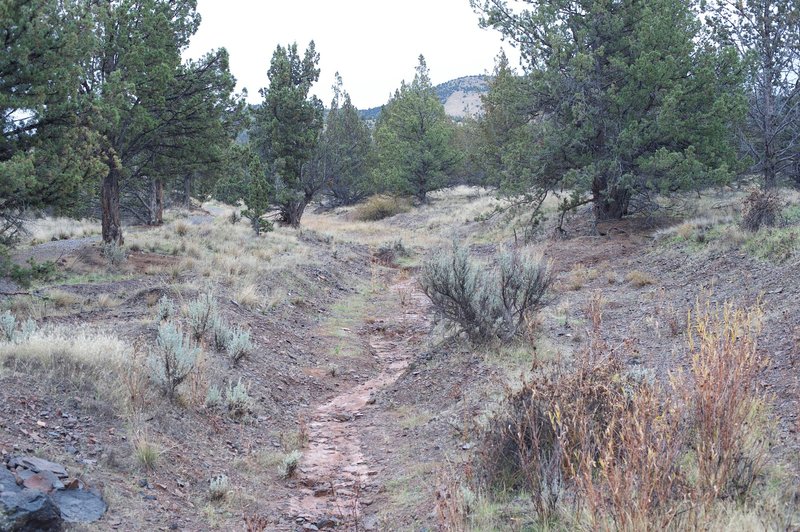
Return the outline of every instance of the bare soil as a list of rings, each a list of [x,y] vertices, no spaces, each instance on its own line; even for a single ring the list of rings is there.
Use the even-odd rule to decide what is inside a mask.
[[[199,406],[172,404],[154,393],[147,397],[145,426],[162,453],[156,468],[148,472],[134,460],[131,422],[92,395],[92,391],[54,387],[39,376],[5,368],[0,375],[0,453],[30,453],[60,462],[103,491],[111,508],[91,530],[246,530],[246,524],[266,530],[435,530],[435,495],[442,476],[473,461],[481,424],[511,382],[530,367],[532,346],[523,344],[518,355],[491,350],[474,352],[457,339],[445,341],[431,332],[432,313],[412,271],[377,265],[366,246],[337,243],[349,252],[334,255],[324,239],[308,239],[319,262],[299,269],[292,279],[269,280],[304,287],[298,297],[267,312],[255,312],[237,304],[223,286],[217,291],[220,311],[230,322],[247,324],[258,348],[236,368],[210,355],[224,382],[246,380],[256,407],[242,420]],[[779,265],[755,259],[742,252],[725,252],[711,248],[697,252],[656,244],[651,237],[654,228],[632,219],[602,228],[602,236],[591,236],[580,218],[571,239],[542,238],[545,256],[551,259],[560,282],[540,320],[537,348],[541,357],[567,354],[586,342],[588,301],[597,290],[604,296],[603,330],[609,345],[618,346],[630,366],[650,370],[661,378],[686,364],[683,342],[687,313],[699,298],[748,306],[760,301],[765,310],[761,348],[771,361],[763,376],[780,421],[778,456],[795,457],[800,449],[799,424],[800,271],[795,263]],[[173,265],[176,257],[140,252],[132,255],[122,278],[37,288],[42,291],[58,288],[89,302],[101,294],[114,294],[123,304],[107,310],[84,304],[45,318],[43,322],[112,328],[133,344],[147,345],[155,336],[152,301],[177,291],[165,277],[146,273],[152,268]],[[30,249],[18,258],[61,258],[61,268],[104,269],[96,242],[80,240]],[[272,457],[291,451],[289,440],[307,441],[295,474],[283,479]],[[221,472],[230,478],[231,493],[221,502],[208,499],[208,480]],[[341,306],[352,298],[364,305],[354,324],[339,326]],[[577,263],[598,273],[573,290],[565,282]],[[453,230],[466,240],[486,229],[484,222],[469,222]],[[625,279],[634,270],[650,275],[653,283],[638,287]],[[496,251],[496,244],[480,243],[474,252],[490,258]],[[426,220],[403,215],[401,224],[425,226]],[[191,223],[205,224],[214,214],[198,213]],[[509,515],[509,526],[524,526],[524,517]],[[431,250],[416,248],[418,258]],[[183,300],[196,295],[184,289]],[[341,345],[356,347],[341,353]]]

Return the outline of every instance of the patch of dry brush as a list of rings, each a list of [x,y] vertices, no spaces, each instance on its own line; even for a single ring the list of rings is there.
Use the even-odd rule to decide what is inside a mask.
[[[539,364],[533,376],[519,391],[509,392],[501,411],[486,428],[479,470],[482,485],[494,491],[529,493],[537,522],[598,529],[631,530],[706,528],[716,506],[727,503],[746,504],[757,483],[762,479],[768,459],[770,425],[765,396],[757,378],[765,362],[756,349],[760,310],[744,311],[725,305],[719,308],[698,304],[689,321],[686,350],[689,370],[672,374],[662,381],[644,373],[628,371],[618,354],[600,339],[601,320],[596,320],[590,345],[571,363]]]

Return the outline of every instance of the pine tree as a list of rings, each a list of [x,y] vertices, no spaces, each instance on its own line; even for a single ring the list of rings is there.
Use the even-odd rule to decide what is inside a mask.
[[[735,160],[729,120],[741,112],[741,100],[736,96],[735,57],[728,49],[712,46],[703,37],[690,0],[531,0],[523,11],[516,11],[503,0],[472,0],[472,5],[483,12],[483,24],[497,28],[520,46],[530,90],[534,136],[529,148],[534,160],[544,164],[529,176],[519,175],[534,188],[551,187],[553,183],[574,189],[580,194],[571,205],[591,201],[597,220],[619,218],[642,206],[642,202],[656,193],[691,188],[729,177]]]
[[[410,85],[403,82],[392,98],[383,108],[376,126],[375,138],[378,161],[377,173],[384,179],[388,187],[400,193],[411,194],[421,202],[426,202],[427,193],[443,186],[451,173],[455,170],[459,157],[453,145],[453,125],[433,89],[425,59],[420,55],[415,77]]]
[[[301,58],[296,43],[285,47],[279,45],[273,54],[268,74],[270,85],[260,91],[264,101],[255,113],[255,125],[252,135],[253,141],[265,165],[274,179],[275,200],[280,211],[280,221],[291,226],[298,226],[306,206],[322,186],[315,173],[310,172],[307,165],[314,153],[323,124],[323,107],[318,98],[309,95],[310,88],[319,77],[319,55],[312,40]]]
[[[343,88],[342,80],[337,72],[333,99],[326,120],[325,127],[312,162],[312,171],[320,172],[325,183],[326,193],[335,205],[351,205],[366,197],[373,188],[370,172],[370,159],[372,151],[372,140],[368,126],[361,118],[349,95]]]

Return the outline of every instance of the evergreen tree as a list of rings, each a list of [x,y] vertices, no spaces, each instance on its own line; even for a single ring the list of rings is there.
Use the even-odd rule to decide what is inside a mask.
[[[427,193],[444,185],[448,176],[455,170],[460,157],[453,145],[453,125],[433,89],[424,57],[420,55],[415,77],[410,85],[403,82],[392,98],[383,108],[376,125],[375,138],[378,161],[377,172],[386,182],[390,189],[415,196],[421,203],[426,201]]]
[[[285,47],[279,45],[274,52],[268,72],[270,86],[259,91],[264,100],[255,114],[253,140],[265,165],[274,177],[275,200],[280,210],[280,221],[291,226],[298,226],[306,206],[322,186],[317,173],[311,172],[308,166],[316,147],[323,123],[323,107],[318,98],[309,95],[310,88],[319,77],[319,55],[312,40],[301,59],[296,43]]]
[[[241,193],[247,207],[241,214],[250,220],[253,229],[258,236],[264,231],[268,231],[272,229],[271,223],[264,219],[274,198],[274,190],[261,159],[248,145],[233,145],[232,150],[232,157],[234,182],[242,183]]]
[[[85,179],[97,170],[90,156],[94,138],[80,121],[82,110],[77,96],[80,79],[76,65],[88,47],[84,17],[77,6],[53,0],[9,0],[0,3],[0,37],[4,44],[4,51],[0,56],[0,194],[0,242],[11,242],[21,226],[21,217],[27,210],[47,207],[68,211],[73,209]]]
[[[517,12],[503,0],[472,0],[472,5],[483,12],[483,25],[495,27],[520,46],[530,86],[533,134],[530,149],[535,160],[544,164],[530,176],[518,175],[534,189],[549,187],[554,183],[589,193],[589,197],[575,197],[571,205],[592,201],[597,220],[619,218],[637,207],[636,203],[657,192],[668,192],[700,185],[728,177],[734,160],[730,131],[730,118],[741,112],[741,99],[736,97],[735,54],[725,48],[715,47],[702,38],[691,0],[530,0],[527,9]]]
[[[372,189],[370,170],[370,158],[372,150],[372,142],[369,128],[361,118],[358,109],[353,105],[349,95],[343,88],[341,77],[337,72],[333,99],[313,162],[313,167],[323,175],[327,194],[335,205],[351,205],[366,197]]]

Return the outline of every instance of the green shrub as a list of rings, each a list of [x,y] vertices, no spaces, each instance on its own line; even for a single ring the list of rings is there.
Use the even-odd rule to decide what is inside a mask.
[[[200,294],[194,302],[189,303],[188,310],[188,317],[191,330],[195,341],[200,341],[215,321],[217,313],[216,303],[212,293],[210,291]]]
[[[173,319],[175,315],[175,307],[173,301],[164,295],[159,299],[157,307],[157,320],[160,322],[169,321]]]
[[[209,497],[213,500],[222,500],[226,498],[229,490],[229,480],[227,475],[221,474],[210,479],[209,486]]]
[[[407,199],[376,195],[371,197],[357,207],[354,212],[356,220],[363,221],[377,221],[408,211],[412,208]]]
[[[253,346],[250,337],[250,332],[242,330],[237,327],[229,332],[227,344],[225,347],[229,357],[234,364],[238,363],[243,358],[252,352]]]
[[[284,456],[281,465],[281,474],[282,478],[287,479],[292,478],[295,474],[301,458],[302,458],[302,453],[298,450],[294,450]]]
[[[150,352],[149,363],[154,380],[159,384],[170,398],[174,398],[177,387],[185,380],[193,369],[200,349],[190,345],[190,340],[182,334],[181,330],[171,323],[165,323],[159,326],[156,349]]]
[[[551,283],[551,277],[544,261],[517,250],[502,253],[499,260],[499,266],[494,268],[481,264],[470,258],[465,248],[454,245],[452,250],[439,253],[424,265],[420,280],[423,290],[433,304],[438,319],[466,333],[473,343],[481,343],[497,339],[508,341],[516,335],[527,316],[543,304],[546,292]]]
[[[248,412],[252,404],[252,401],[245,386],[240,379],[236,385],[229,384],[227,391],[227,403],[229,414],[235,418],[240,418]]]
[[[217,407],[221,405],[223,401],[223,396],[222,392],[218,387],[214,386],[210,386],[207,391],[205,401],[205,406],[208,408],[213,408]]]
[[[118,268],[126,259],[126,252],[122,247],[113,243],[104,243],[102,246],[102,253],[111,267]]]
[[[27,288],[35,281],[47,281],[53,279],[56,273],[56,264],[51,261],[39,263],[32,257],[27,260],[27,267],[21,266],[12,261],[7,247],[0,243],[0,277],[9,277],[15,282],[21,286]]]
[[[212,320],[211,331],[214,348],[218,351],[224,351],[229,345],[232,333],[228,324],[221,317],[217,316]]]
[[[17,321],[15,315],[9,311],[0,314],[0,341],[4,341],[10,343],[17,343],[24,342],[29,339],[34,332],[39,328],[34,320],[28,319],[18,327]]]

